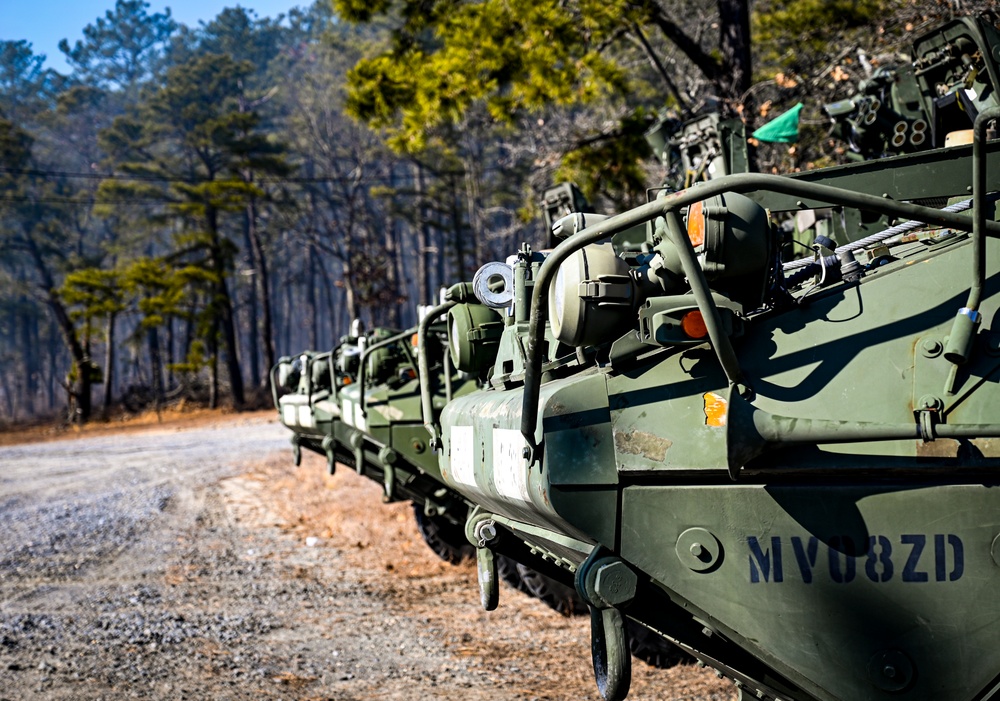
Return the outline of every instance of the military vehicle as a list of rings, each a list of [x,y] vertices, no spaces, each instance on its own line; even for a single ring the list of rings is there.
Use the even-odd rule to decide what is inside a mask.
[[[447,313],[446,336],[455,370],[478,379],[466,392],[441,391],[451,373],[432,379],[434,343],[419,343],[415,358],[400,337],[385,340],[396,354],[385,387],[359,380],[330,422],[337,444],[385,484],[388,499],[416,483],[389,458],[394,400],[412,402],[418,385],[427,459],[438,464],[418,471],[467,507],[463,534],[475,549],[482,605],[496,608],[501,557],[516,552],[555,580],[572,586],[590,609],[595,680],[604,699],[624,699],[630,684],[629,644],[639,629],[664,637],[735,683],[742,699],[988,699],[1000,692],[1000,667],[993,624],[1000,610],[987,594],[1000,576],[1000,443],[1000,251],[986,240],[1000,235],[996,201],[1000,160],[996,142],[999,36],[992,18],[955,21],[917,41],[913,64],[877,80],[838,117],[862,153],[903,155],[790,176],[746,174],[705,177],[714,158],[692,157],[688,187],[616,216],[569,212],[552,223],[562,242],[549,252],[523,247],[507,260],[484,265],[471,285],[459,286],[431,323]],[[817,210],[833,211],[838,223],[813,240],[808,258],[796,260],[782,219]],[[896,113],[906,120],[904,145],[897,138]],[[398,372],[417,367],[422,383]]]
[[[682,121],[668,117],[661,118],[646,132],[645,139],[666,170],[665,183],[675,189],[689,187],[695,183],[709,180],[737,173],[748,172],[750,163],[748,152],[745,126],[741,120],[735,118],[723,119],[718,112],[709,112]]]
[[[996,101],[995,93],[1000,73],[998,69],[1000,38],[995,15],[955,19],[913,41],[910,61],[904,64],[879,66],[858,87],[858,93],[851,98],[826,105],[824,109],[835,122],[834,133],[848,143],[853,157],[859,160],[888,155],[895,155],[971,142],[972,122],[981,110]]]
[[[996,626],[1000,609],[987,594],[1000,580],[1000,327],[1000,249],[985,244],[1000,233],[993,193],[1000,188],[1000,157],[991,125],[1000,115],[992,81],[980,93],[972,144],[787,176],[745,174],[728,176],[673,193],[611,218],[585,214],[563,224],[564,241],[547,255],[523,248],[512,262],[489,267],[490,295],[509,300],[497,316],[505,323],[486,388],[452,400],[441,413],[441,474],[446,483],[477,505],[465,528],[476,547],[482,602],[491,609],[498,597],[492,547],[499,538],[518,539],[569,577],[591,608],[594,672],[604,699],[624,699],[630,680],[627,618],[656,631],[735,682],[743,699],[986,699],[1000,689]],[[781,214],[830,207],[855,213],[854,221],[902,221],[873,237],[849,230],[846,244],[817,240],[813,259],[783,264],[784,237],[775,223]],[[646,252],[618,252],[609,239],[645,230]],[[467,334],[451,336],[459,354],[475,352]],[[1000,57],[1000,46],[991,39],[977,51]],[[937,207],[953,198],[970,198],[944,210]]]
[[[282,423],[291,430],[295,465],[299,465],[303,446],[326,457],[331,474],[339,461],[384,486],[384,501],[412,500],[421,533],[436,552],[449,560],[459,560],[464,547],[461,528],[455,528],[455,535],[448,537],[447,530],[464,522],[470,505],[440,483],[436,458],[428,448],[428,437],[423,425],[415,355],[410,343],[417,329],[401,332],[381,327],[363,335],[357,327],[329,352],[306,351],[296,356],[281,358],[272,371],[273,399]],[[448,390],[437,401],[442,405],[453,390],[461,392],[467,383],[439,361],[432,366],[436,381]]]
[[[303,446],[326,457],[330,465],[334,463],[333,446],[328,438],[332,433],[332,423],[339,415],[339,406],[336,399],[338,381],[332,362],[338,348],[328,352],[306,351],[294,357],[286,356],[281,358],[271,371],[272,398],[282,423],[293,431],[291,439],[295,464],[301,464],[301,450]]]
[[[455,370],[447,343],[447,330],[441,319],[453,304],[430,309],[419,327],[400,332],[380,327],[365,335],[356,328],[329,352],[306,351],[293,357],[282,357],[272,371],[273,400],[283,424],[291,430],[295,465],[300,464],[302,447],[326,457],[331,474],[339,462],[355,468],[358,473],[383,485],[383,502],[411,500],[418,529],[427,544],[440,558],[455,564],[474,555],[464,535],[464,525],[471,505],[440,481],[437,457],[432,451],[425,424],[432,425],[447,400],[476,388],[474,376]],[[565,614],[586,612],[574,589],[564,586],[518,560],[530,562],[531,554],[518,548],[499,558],[504,581]],[[670,656],[653,643],[635,647],[644,660],[665,660]],[[421,375],[428,390],[423,405],[412,342],[419,336],[422,353]],[[454,294],[471,296],[469,285],[454,287]],[[489,352],[489,343],[484,343],[479,352]]]

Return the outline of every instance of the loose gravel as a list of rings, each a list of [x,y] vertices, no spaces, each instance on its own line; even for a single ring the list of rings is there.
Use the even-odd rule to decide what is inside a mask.
[[[512,590],[504,591],[500,609],[488,615],[479,608],[472,565],[451,566],[437,559],[419,539],[408,504],[381,505],[379,487],[342,467],[330,477],[321,458],[308,454],[301,469],[292,468],[287,431],[267,417],[235,417],[179,428],[163,427],[67,440],[0,447],[0,701],[131,699],[310,699],[463,700],[599,699],[590,671],[588,621],[565,617]],[[692,666],[654,671],[636,662],[631,699],[732,700],[733,687]]]

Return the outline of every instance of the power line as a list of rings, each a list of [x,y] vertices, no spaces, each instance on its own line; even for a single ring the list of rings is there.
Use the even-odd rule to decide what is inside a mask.
[[[62,198],[48,197],[12,196],[0,196],[0,202],[22,203],[31,204],[76,205],[93,206],[99,204],[104,204],[118,206],[149,206],[174,204],[179,205],[194,204],[190,202],[179,202],[171,200],[146,198],[138,198],[130,200],[109,201],[90,198],[74,198],[68,197]]]
[[[0,173],[15,175],[37,177],[56,177],[74,179],[150,182],[175,183],[190,185],[224,181],[217,179],[195,178],[191,179],[178,177],[147,175],[81,172],[35,169],[25,169],[0,167]],[[393,184],[403,181],[415,181],[414,175],[406,173],[383,176],[292,176],[280,178],[268,177],[248,182],[252,183],[267,184],[346,183],[370,183]],[[450,171],[432,171],[431,175],[448,176],[464,176],[466,172],[459,170]],[[481,169],[481,173],[493,173],[508,170],[500,166],[486,166]]]

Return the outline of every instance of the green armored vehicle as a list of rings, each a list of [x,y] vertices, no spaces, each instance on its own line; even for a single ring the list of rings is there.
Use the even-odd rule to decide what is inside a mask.
[[[401,332],[380,327],[363,334],[357,327],[329,352],[307,351],[297,356],[281,358],[272,371],[273,398],[282,423],[291,430],[296,465],[300,460],[302,446],[326,457],[332,474],[338,461],[355,468],[358,472],[384,485],[384,501],[412,500],[418,508],[418,522],[426,537],[437,527],[424,519],[455,511],[452,522],[463,523],[469,507],[450,490],[444,488],[437,476],[437,460],[430,449],[422,417],[415,354],[410,342],[417,329]],[[448,382],[440,377],[447,371],[439,361],[432,368],[440,386],[461,391],[467,382],[448,371]],[[443,392],[437,401],[439,410],[448,397]]]
[[[547,255],[527,250],[488,270],[488,294],[477,290],[481,303],[505,297],[498,351],[485,389],[452,400],[442,412],[440,469],[444,481],[477,505],[465,532],[476,548],[484,607],[497,605],[494,543],[515,538],[559,569],[591,608],[594,672],[604,699],[624,699],[629,688],[628,619],[656,631],[735,682],[742,699],[987,699],[1000,689],[1000,605],[988,594],[1000,585],[1000,251],[995,193],[1000,189],[1000,144],[996,143],[998,34],[987,24],[957,23],[942,36],[975,63],[981,84],[965,105],[966,122],[953,122],[948,104],[930,101],[930,124],[973,130],[973,144],[787,176],[735,174],[677,192],[613,217],[582,216],[560,227],[565,240]],[[780,219],[814,208],[835,208],[850,223],[839,241],[818,237],[808,259],[791,261]],[[613,242],[645,232],[647,246],[640,254]],[[451,336],[460,353],[475,352],[468,332]],[[944,79],[969,80],[959,71]]]
[[[291,430],[295,464],[299,465],[301,461],[301,447],[305,447],[326,456],[331,465],[333,460],[332,447],[328,438],[332,433],[333,421],[340,416],[336,395],[338,384],[343,382],[347,375],[338,378],[333,364],[338,348],[328,352],[307,351],[295,357],[281,357],[271,372],[272,398],[282,423]]]
[[[916,39],[913,43],[910,62],[904,64],[879,66],[859,86],[858,94],[849,99],[826,105],[824,110],[835,122],[834,133],[847,143],[854,158],[859,160],[886,155],[897,155],[953,145],[971,143],[971,122],[984,106],[996,100],[995,92],[1000,74],[997,51],[998,33],[996,16],[989,14],[976,18],[966,17],[954,20]]]
[[[473,555],[464,534],[464,524],[472,506],[441,482],[437,462],[427,430],[450,398],[469,392],[478,386],[474,375],[455,370],[447,344],[447,331],[441,319],[450,306],[445,304],[428,314],[420,327],[402,332],[379,328],[365,335],[356,328],[329,352],[307,351],[294,357],[282,357],[271,373],[275,405],[282,423],[291,430],[295,461],[299,465],[302,447],[326,456],[331,473],[339,461],[384,486],[383,501],[412,500],[418,529],[432,551],[453,564]],[[501,561],[503,578],[512,586],[541,599],[560,612],[571,613],[580,610],[580,602],[573,589],[565,589],[532,568],[505,556]],[[413,342],[419,336],[421,343],[421,377],[426,378],[426,403],[422,405]],[[647,659],[667,656],[658,648],[649,646],[641,651]],[[530,554],[516,549],[512,554],[527,562]],[[466,286],[455,286],[459,295]]]

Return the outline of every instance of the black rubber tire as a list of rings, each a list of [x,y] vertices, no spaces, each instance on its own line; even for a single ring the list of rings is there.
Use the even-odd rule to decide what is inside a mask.
[[[540,600],[554,610],[566,616],[579,615],[587,613],[589,609],[575,589],[563,584],[524,565],[517,563],[516,568],[523,586],[523,590],[530,595]]]
[[[531,595],[522,580],[518,571],[519,564],[512,559],[502,554],[496,553],[495,560],[499,577],[508,585],[518,591]]]
[[[455,565],[475,557],[475,548],[467,541],[463,528],[442,517],[425,515],[422,505],[413,503],[414,512],[418,530],[431,550],[443,560]]]
[[[629,647],[634,657],[655,668],[663,669],[670,668],[682,663],[694,663],[694,658],[672,643],[642,625],[628,619]]]

